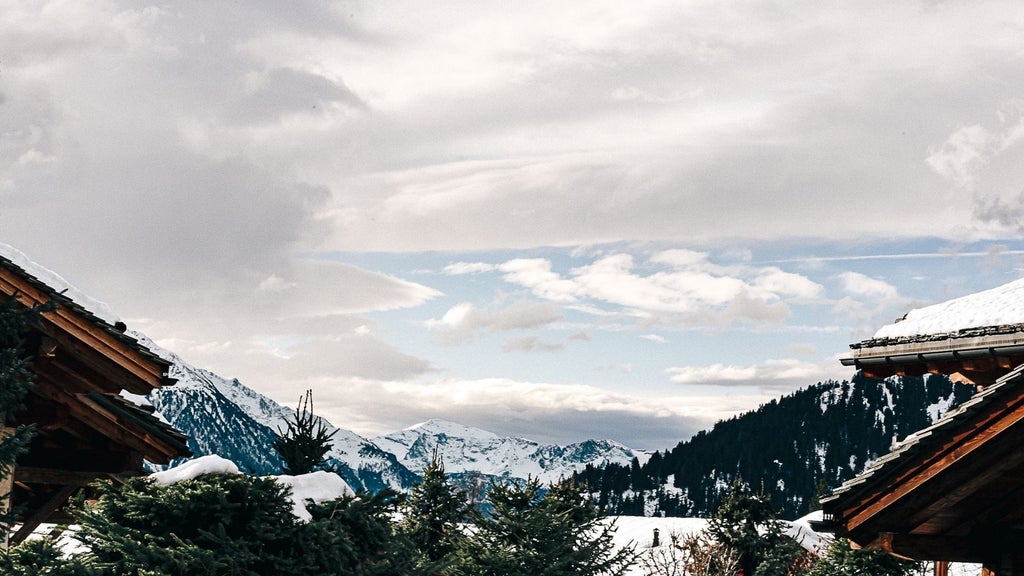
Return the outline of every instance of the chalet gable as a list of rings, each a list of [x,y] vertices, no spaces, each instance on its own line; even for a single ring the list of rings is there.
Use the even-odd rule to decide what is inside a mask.
[[[16,413],[14,425],[36,424],[37,433],[26,454],[19,458],[12,477],[5,480],[13,485],[13,502],[27,507],[23,529],[14,537],[16,541],[41,522],[55,517],[73,492],[96,479],[142,474],[144,460],[163,465],[190,454],[186,436],[155,416],[151,407],[139,406],[122,397],[122,392],[143,396],[162,386],[174,383],[167,375],[170,364],[126,333],[124,324],[103,317],[44,280],[47,276],[0,249],[0,297],[11,298],[29,308],[48,304],[50,309],[43,311],[38,326],[33,327],[25,340],[36,382],[24,403],[26,408]]]
[[[969,400],[927,428],[912,434],[822,501],[825,525],[861,547],[885,551],[916,560],[957,561],[983,563],[983,575],[1024,575],[1024,465],[1024,281],[1017,281],[997,288],[908,313],[905,320],[880,329],[873,338],[851,345],[852,354],[841,363],[861,369],[869,377],[939,373],[950,375],[953,380],[977,386],[978,392]]]

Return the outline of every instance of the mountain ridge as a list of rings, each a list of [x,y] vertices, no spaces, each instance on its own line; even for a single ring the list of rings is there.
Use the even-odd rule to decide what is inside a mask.
[[[647,456],[610,440],[588,440],[563,446],[545,445],[523,438],[507,438],[488,431],[440,419],[432,419],[389,434],[366,438],[321,418],[333,436],[326,466],[338,471],[353,488],[377,491],[384,488],[405,491],[417,483],[436,446],[449,448],[439,452],[449,473],[455,478],[469,478],[474,484],[485,484],[494,480],[522,481],[531,476],[549,482],[568,476],[590,464],[627,463],[634,458]],[[168,375],[178,383],[155,390],[148,398],[160,416],[189,436],[189,445],[196,456],[216,454],[234,461],[242,469],[255,474],[280,473],[282,462],[271,445],[294,411],[247,387],[236,379],[223,378],[211,371],[194,367],[177,355],[157,345],[141,333],[131,333],[134,338],[172,364]]]

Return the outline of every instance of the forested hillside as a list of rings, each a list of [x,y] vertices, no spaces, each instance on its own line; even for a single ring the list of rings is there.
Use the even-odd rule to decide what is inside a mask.
[[[645,465],[634,459],[632,466],[610,465],[603,468],[588,467],[575,476],[578,482],[585,482],[601,507],[610,513],[630,515],[705,516],[715,512],[725,489],[737,476],[756,489],[763,487],[783,516],[792,519],[808,511],[819,494],[856,475],[867,463],[888,452],[893,442],[930,424],[972,395],[972,388],[952,383],[946,376],[898,377],[883,380],[867,379],[858,373],[851,381],[819,383],[779,399],[750,412],[722,422],[667,451],[655,453]]]

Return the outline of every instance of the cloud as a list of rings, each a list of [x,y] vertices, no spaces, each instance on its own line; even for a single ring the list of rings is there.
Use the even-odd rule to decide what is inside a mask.
[[[790,359],[767,360],[763,363],[755,365],[727,365],[718,363],[704,366],[682,366],[669,368],[667,372],[671,375],[671,381],[679,384],[719,386],[731,387],[736,386],[747,386],[787,392],[830,378],[841,379],[850,377],[849,370],[841,366],[837,359],[833,358],[816,363]]]
[[[544,302],[518,301],[499,311],[491,312],[477,308],[472,303],[461,303],[449,309],[441,319],[428,321],[428,326],[442,328],[442,341],[448,344],[458,344],[470,341],[482,332],[500,332],[541,328],[561,319],[562,315],[557,306]]]
[[[502,350],[506,352],[520,351],[523,352],[559,352],[565,349],[565,345],[561,343],[544,342],[535,336],[524,336],[524,337],[513,339],[506,342],[502,345]]]
[[[450,275],[457,275],[474,274],[493,271],[495,267],[494,265],[485,263],[458,262],[447,265],[443,270],[444,273]]]
[[[644,334],[639,337],[659,344],[664,344],[668,343],[668,340],[662,336],[655,334]]]
[[[368,435],[393,432],[430,417],[445,418],[505,435],[525,437],[541,442],[566,443],[592,438],[611,438],[634,448],[665,449],[722,419],[753,408],[770,399],[771,395],[758,395],[651,397],[615,392],[589,385],[528,382],[497,378],[479,380],[383,381],[356,379],[324,379],[303,384],[316,390],[319,411],[332,422]],[[381,403],[381,398],[394,399]]]
[[[866,298],[874,300],[893,300],[898,298],[898,291],[896,287],[884,281],[856,272],[847,271],[838,275],[843,290],[853,296]]]
[[[954,132],[940,148],[931,152],[926,161],[932,169],[940,175],[968,188],[972,187],[976,173],[985,164],[995,142],[995,137],[987,130],[980,125],[964,126]]]
[[[998,195],[979,195],[975,208],[974,215],[979,221],[996,224],[1005,229],[1024,232],[1024,191],[1015,197],[1004,199]]]
[[[504,273],[506,281],[529,288],[535,296],[557,302],[575,302],[576,298],[573,293],[578,289],[575,283],[561,278],[557,273],[553,272],[550,261],[541,258],[515,259],[507,261],[497,268]]]
[[[719,266],[710,262],[707,254],[681,249],[655,253],[646,263],[647,272],[636,264],[634,256],[624,253],[598,255],[592,262],[572,268],[566,277],[554,270],[551,261],[541,258],[511,260],[499,266],[507,282],[529,289],[533,295],[558,303],[568,303],[572,309],[605,314],[609,306],[618,313],[640,318],[646,323],[656,324],[721,326],[737,322],[775,324],[790,315],[786,300],[791,298],[812,299],[821,297],[824,290],[822,286],[801,275],[787,272],[775,267]]]

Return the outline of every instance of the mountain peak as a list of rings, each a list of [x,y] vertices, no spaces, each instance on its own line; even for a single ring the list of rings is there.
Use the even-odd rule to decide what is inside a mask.
[[[432,434],[434,435],[443,434],[447,436],[486,438],[490,439],[494,438],[498,438],[498,435],[492,432],[443,419],[433,418],[406,428],[401,432],[413,432],[421,434]]]

